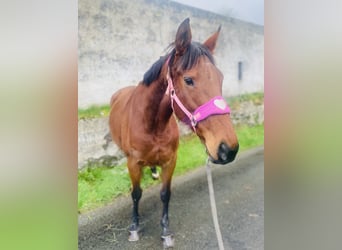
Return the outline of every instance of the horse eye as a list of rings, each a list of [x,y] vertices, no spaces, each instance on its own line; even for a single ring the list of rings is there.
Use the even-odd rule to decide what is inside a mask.
[[[194,85],[194,83],[192,79],[193,78],[188,77],[184,77],[184,80],[187,85],[192,86]]]

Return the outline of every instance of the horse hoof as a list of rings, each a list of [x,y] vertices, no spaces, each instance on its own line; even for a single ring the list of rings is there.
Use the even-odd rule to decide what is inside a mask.
[[[163,247],[164,249],[173,248],[174,246],[174,240],[173,235],[169,235],[165,236],[161,236],[161,237],[163,241]]]
[[[128,241],[132,242],[140,240],[139,239],[139,234],[138,230],[134,230],[136,231],[129,231],[129,234]]]

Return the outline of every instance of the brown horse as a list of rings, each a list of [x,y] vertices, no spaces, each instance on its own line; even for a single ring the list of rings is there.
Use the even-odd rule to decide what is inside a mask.
[[[127,157],[127,164],[132,184],[133,214],[130,229],[129,241],[138,241],[139,221],[138,204],[142,194],[140,183],[143,167],[150,166],[154,171],[154,166],[160,166],[162,186],[160,196],[163,206],[163,211],[161,221],[163,239],[168,241],[167,246],[172,246],[171,233],[169,229],[168,208],[171,193],[170,189],[172,177],[176,163],[179,138],[178,128],[175,116],[180,120],[190,124],[205,146],[212,161],[219,164],[225,164],[234,160],[239,147],[237,138],[230,119],[228,108],[222,98],[222,87],[223,75],[215,65],[212,54],[215,48],[220,29],[207,39],[203,44],[191,41],[191,31],[188,18],[181,23],[178,29],[175,40],[169,53],[155,62],[145,74],[143,80],[136,86],[127,87],[120,90],[111,97],[111,108],[109,121],[111,134],[114,141],[124,152]],[[215,103],[216,107],[207,116],[200,119],[197,110],[210,110]],[[224,111],[217,112],[219,108]]]

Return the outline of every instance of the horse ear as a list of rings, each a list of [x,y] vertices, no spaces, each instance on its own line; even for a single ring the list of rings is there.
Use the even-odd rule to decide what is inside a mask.
[[[204,42],[203,45],[209,49],[209,50],[213,55],[213,53],[215,49],[217,40],[221,29],[221,25],[220,25],[217,31]]]
[[[175,45],[176,53],[179,55],[183,55],[191,43],[192,36],[190,27],[190,23],[189,17],[182,22],[178,28],[176,35]]]

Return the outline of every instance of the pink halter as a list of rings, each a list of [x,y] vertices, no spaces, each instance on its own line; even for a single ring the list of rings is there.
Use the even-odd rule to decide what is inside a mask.
[[[166,94],[170,94],[171,100],[171,106],[174,111],[173,103],[176,102],[179,107],[185,114],[189,118],[192,127],[194,131],[196,131],[195,126],[196,128],[197,123],[213,115],[230,114],[230,109],[228,105],[222,96],[218,96],[214,97],[207,102],[200,106],[192,113],[184,106],[178,97],[177,97],[169,71],[169,66],[168,69],[167,76],[168,86]],[[166,63],[168,64],[169,58]]]

